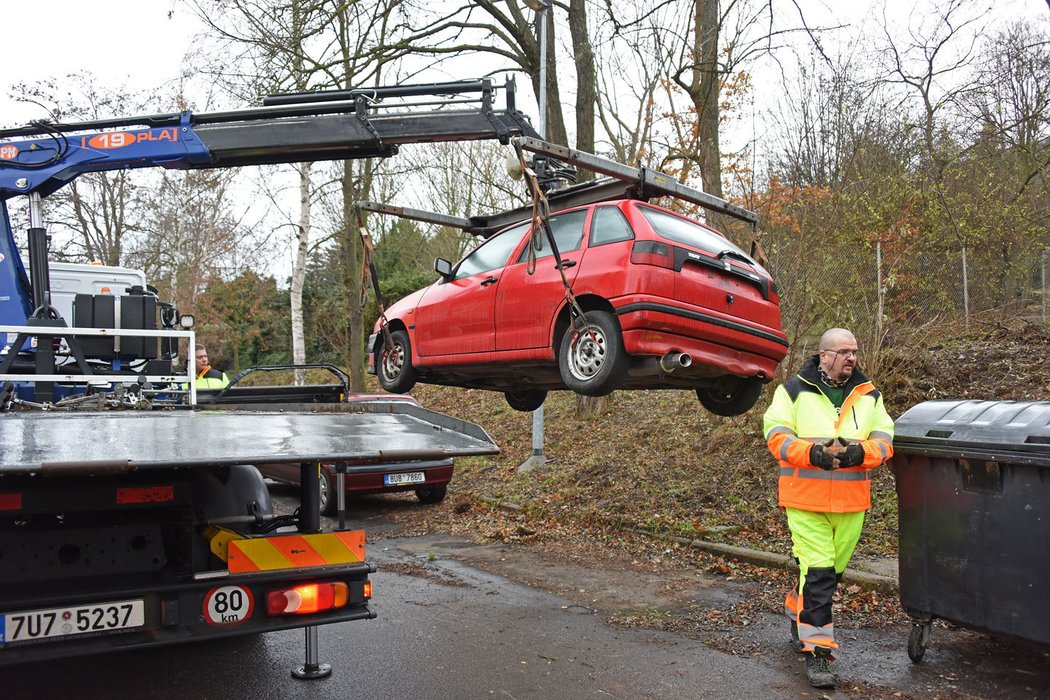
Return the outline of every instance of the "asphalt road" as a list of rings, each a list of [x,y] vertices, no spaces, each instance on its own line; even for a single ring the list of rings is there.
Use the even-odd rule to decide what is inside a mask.
[[[416,507],[408,500],[372,499],[356,506],[349,524],[369,531],[368,557],[381,568],[374,578],[377,619],[318,628],[319,660],[333,667],[331,677],[307,682],[292,678],[290,671],[304,663],[304,633],[301,629],[240,639],[35,664],[0,671],[0,698],[355,698],[517,698],[808,698],[831,697],[1050,698],[1050,661],[1044,653],[959,630],[935,629],[924,662],[912,665],[905,652],[907,628],[841,630],[847,643],[839,659],[841,683],[836,691],[816,692],[803,681],[801,659],[787,648],[783,619],[773,611],[743,628],[719,630],[700,639],[643,628],[619,628],[606,623],[607,616],[632,611],[668,614],[686,601],[725,605],[748,595],[749,584],[696,574],[683,580],[561,560],[529,549],[470,542],[440,534],[406,538],[383,513],[391,508]]]

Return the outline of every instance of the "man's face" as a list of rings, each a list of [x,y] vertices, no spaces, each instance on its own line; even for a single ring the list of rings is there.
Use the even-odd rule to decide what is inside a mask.
[[[832,380],[843,381],[851,376],[857,363],[858,355],[858,346],[854,337],[839,336],[829,349],[820,351],[820,366]]]
[[[196,368],[198,373],[208,366],[208,358],[206,350],[196,350]]]

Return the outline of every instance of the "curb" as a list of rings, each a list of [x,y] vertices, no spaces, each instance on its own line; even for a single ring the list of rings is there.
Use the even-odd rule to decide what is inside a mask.
[[[730,557],[752,564],[768,568],[777,568],[798,572],[798,567],[793,557],[781,554],[720,543],[665,534],[637,528],[626,527],[622,531],[655,539],[674,542],[713,554]],[[841,580],[895,594],[900,590],[897,578],[853,568],[847,568]],[[492,507],[511,513],[521,513],[522,505],[487,496],[479,496],[478,500]]]

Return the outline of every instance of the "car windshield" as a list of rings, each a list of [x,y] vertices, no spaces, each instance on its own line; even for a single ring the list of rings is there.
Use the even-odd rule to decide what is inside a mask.
[[[638,208],[659,236],[695,247],[719,257],[730,257],[744,262],[756,268],[761,267],[748,254],[727,239],[696,223],[669,213],[643,206]]]
[[[497,269],[505,265],[512,251],[529,225],[525,223],[500,232],[496,234],[487,240],[462,260],[457,267],[453,279],[458,280],[472,275]]]

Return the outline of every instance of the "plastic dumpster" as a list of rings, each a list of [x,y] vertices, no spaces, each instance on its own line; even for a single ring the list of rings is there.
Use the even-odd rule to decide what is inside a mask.
[[[899,507],[899,581],[902,606],[914,620],[908,646],[909,657],[916,663],[923,658],[933,618],[941,618],[972,629],[1042,645],[1050,645],[1050,402],[970,401],[931,401],[913,407],[896,421],[893,463]]]

